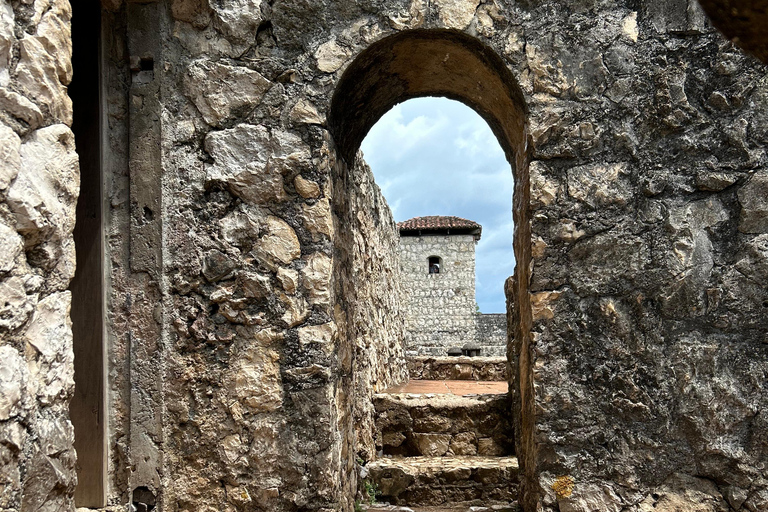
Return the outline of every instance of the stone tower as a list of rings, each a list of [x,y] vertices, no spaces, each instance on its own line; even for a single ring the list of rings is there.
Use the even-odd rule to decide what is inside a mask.
[[[400,234],[400,253],[405,295],[404,300],[407,314],[406,345],[409,353],[420,355],[446,355],[448,347],[461,346],[469,342],[474,342],[476,337],[475,319],[477,310],[475,295],[475,246],[481,236],[482,227],[473,221],[451,216],[427,216],[414,218],[397,224]]]

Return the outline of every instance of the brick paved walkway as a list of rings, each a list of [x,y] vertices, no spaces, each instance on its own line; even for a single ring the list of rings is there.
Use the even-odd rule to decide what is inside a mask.
[[[444,380],[411,380],[408,384],[391,388],[384,391],[386,393],[440,394],[452,394],[456,395],[477,394],[503,394],[508,392],[508,382],[486,381]]]

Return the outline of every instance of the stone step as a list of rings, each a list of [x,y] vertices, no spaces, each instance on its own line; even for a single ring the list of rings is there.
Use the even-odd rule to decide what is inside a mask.
[[[407,362],[410,378],[418,380],[465,380],[488,381],[507,381],[507,362],[506,357],[445,357],[415,356],[408,358]]]
[[[435,457],[461,455],[505,456],[514,455],[514,442],[513,429],[509,420],[511,405],[507,394],[485,394],[460,396],[447,394],[425,394],[419,395],[406,393],[402,394],[375,394],[374,407],[376,412],[377,448],[381,454],[413,457],[422,456]]]
[[[378,492],[377,500],[395,505],[414,507],[421,506],[435,506],[459,503],[470,506],[483,506],[489,503],[513,503],[518,493],[518,462],[516,457],[497,457],[463,456],[461,457],[385,457],[370,463],[366,466],[369,481],[373,483]]]
[[[508,503],[505,502],[493,503],[486,502],[482,505],[473,505],[470,503],[457,503],[447,504],[435,507],[431,506],[421,507],[413,507],[393,505],[377,503],[362,508],[368,512],[520,512],[521,510],[516,502]]]

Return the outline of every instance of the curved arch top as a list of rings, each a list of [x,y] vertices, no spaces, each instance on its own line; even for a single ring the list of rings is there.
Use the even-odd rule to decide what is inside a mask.
[[[329,127],[343,158],[351,163],[363,139],[378,119],[396,104],[416,97],[441,96],[463,102],[475,110],[488,122],[501,144],[510,162],[515,162],[515,155],[524,152],[526,137],[526,107],[522,92],[515,78],[495,51],[469,35],[454,30],[436,29],[418,29],[399,33],[380,40],[362,52],[343,73],[332,99],[329,120]]]

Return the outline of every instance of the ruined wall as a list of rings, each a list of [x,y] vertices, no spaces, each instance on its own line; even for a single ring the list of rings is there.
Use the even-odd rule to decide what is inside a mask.
[[[78,163],[72,126],[72,107],[65,88],[72,78],[69,26],[71,12],[67,1],[15,3],[1,1],[0,6],[0,490],[0,510],[58,510],[70,507],[76,481],[75,472],[74,434],[67,409],[74,389],[71,323],[69,317],[71,294],[67,289],[75,269],[75,250],[72,235],[79,184]]]
[[[449,347],[461,347],[466,343],[475,341],[475,316],[477,308],[475,298],[475,235],[423,235],[423,236],[400,236],[400,257],[403,274],[407,305],[407,326],[406,343],[408,354],[445,356]],[[431,255],[441,257],[442,265],[438,274],[428,274],[428,259]]]
[[[334,169],[334,195],[333,206],[336,237],[335,244],[337,257],[334,273],[338,301],[334,307],[340,327],[340,338],[346,340],[340,359],[351,366],[345,368],[343,381],[339,388],[340,401],[350,402],[352,410],[351,423],[346,426],[349,432],[356,432],[356,444],[349,438],[350,450],[367,462],[376,457],[373,394],[409,380],[405,357],[405,324],[402,320],[405,311],[399,253],[399,234],[391,212],[368,166],[359,155],[351,169],[339,161]]]
[[[562,510],[670,510],[681,504],[706,510],[765,510],[768,503],[765,378],[768,373],[768,347],[765,343],[766,270],[766,118],[765,69],[710,29],[694,2],[656,1],[628,9],[596,5],[593,9],[537,6],[531,10],[523,49],[528,68],[520,77],[530,99],[532,130],[536,161],[531,164],[533,263],[531,286],[534,326],[533,373],[536,381],[538,469],[546,506]],[[568,474],[576,481],[571,495],[562,484],[555,493],[552,482]],[[571,27],[552,33],[551,26]]]
[[[768,507],[767,345],[765,341],[766,224],[765,153],[768,106],[765,71],[707,26],[693,2],[678,0],[635,2],[380,1],[348,2],[173,2],[123,5],[128,37],[119,61],[131,67],[125,113],[116,101],[112,120],[128,122],[129,149],[113,202],[126,201],[117,246],[131,267],[109,274],[123,284],[109,314],[120,339],[110,383],[128,398],[115,460],[135,471],[116,483],[116,494],[146,486],[159,495],[161,510],[351,510],[354,475],[352,408],[343,386],[354,364],[342,339],[334,278],[336,237],[330,203],[336,149],[324,122],[339,76],[354,58],[375,42],[410,28],[451,28],[469,35],[501,56],[520,82],[531,119],[530,155],[515,147],[516,215],[533,208],[532,246],[523,245],[528,224],[516,223],[517,264],[532,251],[533,344],[528,352],[527,296],[517,296],[516,398],[527,410],[518,433],[524,507],[531,512],[541,495],[546,509],[559,511],[670,509],[680,503],[757,512]],[[4,509],[69,507],[75,466],[66,406],[72,388],[67,285],[73,270],[71,233],[77,182],[65,85],[70,78],[66,4],[39,1],[31,4],[0,4],[0,155],[2,331],[2,472]],[[527,272],[518,275],[517,288],[527,294]],[[530,191],[524,170],[532,157]],[[461,80],[460,72],[434,76]]]

